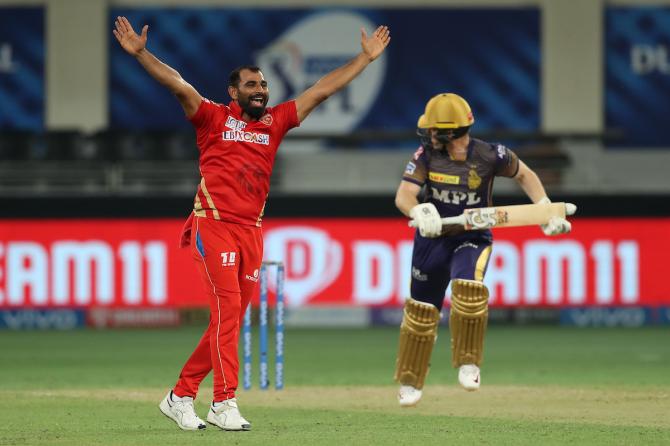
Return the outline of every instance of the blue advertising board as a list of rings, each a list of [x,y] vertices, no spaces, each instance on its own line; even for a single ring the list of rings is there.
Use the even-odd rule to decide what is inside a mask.
[[[261,67],[270,87],[270,105],[295,97],[329,71],[354,57],[360,50],[360,27],[371,33],[379,23],[390,26],[392,39],[387,51],[347,88],[318,108],[296,132],[346,133],[352,130],[406,130],[414,127],[428,99],[439,92],[455,92],[466,98],[472,106],[478,130],[508,129],[534,131],[540,123],[540,51],[539,10],[535,8],[491,9],[360,9],[352,8],[280,9],[190,8],[160,9],[150,8],[128,9],[111,9],[110,24],[117,15],[125,15],[138,32],[144,24],[149,24],[148,49],[174,68],[204,96],[217,102],[228,103],[227,80],[230,71],[243,64],[255,64]],[[123,52],[113,37],[110,41],[110,117],[112,126],[122,128],[189,127],[176,100],[150,77],[134,59]]]
[[[44,31],[44,13],[42,7],[0,7],[0,128],[29,129],[37,130],[43,128],[44,116],[44,66],[45,54]]]
[[[642,7],[608,7],[605,14],[606,33],[605,42],[606,73],[605,120],[607,128],[622,131],[623,137],[611,145],[630,147],[670,147],[670,135],[667,131],[668,116],[670,116],[670,6],[646,6]]]

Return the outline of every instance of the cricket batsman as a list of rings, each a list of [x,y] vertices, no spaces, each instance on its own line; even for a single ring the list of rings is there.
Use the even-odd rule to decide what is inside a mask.
[[[213,371],[213,400],[206,418],[208,422],[224,430],[250,430],[251,425],[239,412],[236,396],[239,368],[238,341],[244,313],[257,287],[263,248],[261,221],[270,183],[270,178],[278,146],[287,132],[298,125],[322,102],[351,82],[372,62],[380,56],[390,42],[390,33],[388,27],[380,26],[370,36],[361,28],[361,52],[347,63],[331,71],[293,100],[268,108],[269,88],[260,68],[248,64],[233,71],[228,79],[228,92],[232,100],[226,106],[206,99],[175,70],[162,62],[146,49],[148,26],[144,25],[139,36],[125,17],[117,17],[113,34],[126,52],[135,58],[152,77],[175,95],[196,132],[201,178],[194,201],[193,210],[184,228],[181,245],[188,246],[199,271],[204,292],[209,298],[210,322],[198,344],[183,368],[176,384],[159,404],[160,410],[183,430],[203,430],[206,425],[195,413],[193,404],[200,384],[208,373]]]
[[[431,98],[426,105],[424,114],[417,120],[421,144],[407,164],[395,198],[396,205],[403,214],[413,219],[417,228],[414,239],[411,274],[411,297],[406,299],[400,333],[395,379],[400,385],[398,399],[401,407],[414,406],[420,401],[433,347],[437,337],[437,330],[446,289],[451,281],[451,307],[449,323],[451,335],[452,363],[458,370],[458,381],[468,391],[476,391],[481,385],[480,367],[483,355],[483,346],[488,314],[488,291],[483,281],[492,247],[492,235],[490,230],[465,231],[461,225],[443,225],[440,218],[461,215],[465,209],[491,206],[492,182],[496,176],[510,177],[516,181],[533,203],[551,203],[537,175],[510,150],[503,145],[490,143],[471,137],[469,131],[474,122],[473,112],[464,98],[452,93],[443,93]],[[569,233],[571,224],[562,217],[553,217],[541,229],[548,236]]]

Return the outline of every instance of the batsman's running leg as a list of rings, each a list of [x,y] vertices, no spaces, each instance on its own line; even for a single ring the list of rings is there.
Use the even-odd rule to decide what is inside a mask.
[[[452,357],[453,366],[459,368],[459,381],[464,388],[471,391],[479,389],[480,383],[479,367],[483,357],[483,345],[488,316],[488,290],[484,284],[478,281],[461,279],[457,279],[452,282],[452,290],[450,319],[449,323],[451,335]]]
[[[400,330],[399,348],[396,365],[395,380],[401,384],[398,398],[401,406],[412,406],[417,404],[421,397],[421,393],[429,368],[431,354],[437,335],[437,329],[440,317],[439,311],[434,305],[409,298],[405,303],[403,318]]]

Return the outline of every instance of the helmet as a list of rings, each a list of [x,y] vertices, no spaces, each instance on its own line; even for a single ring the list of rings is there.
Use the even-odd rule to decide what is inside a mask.
[[[435,96],[428,101],[425,108],[424,116],[425,118],[423,123],[419,120],[419,124],[424,124],[427,128],[452,129],[471,126],[474,122],[474,118],[469,104],[461,97],[452,93],[444,93]]]
[[[416,132],[420,139],[421,145],[425,148],[429,148],[431,144],[431,138],[428,125],[427,124],[427,120],[424,113],[419,118],[417,125],[417,130]]]
[[[436,137],[438,141],[445,144],[452,140],[460,137],[464,135],[468,132],[469,128],[474,122],[474,118],[469,104],[461,97],[452,93],[443,93],[437,95],[430,99],[426,105],[424,113],[420,119],[418,124],[419,128],[433,128],[438,129]]]

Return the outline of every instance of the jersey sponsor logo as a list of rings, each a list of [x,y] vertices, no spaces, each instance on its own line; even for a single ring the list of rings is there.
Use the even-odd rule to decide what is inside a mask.
[[[244,131],[247,124],[246,122],[236,119],[228,115],[225,126],[230,129],[223,132],[222,137],[223,140],[232,141],[237,141],[253,143],[264,145],[269,145],[270,141],[270,136],[262,133]],[[271,115],[265,115],[262,119],[266,117]],[[272,122],[270,116],[270,124]]]
[[[239,131],[229,130],[222,133],[223,140],[232,141],[237,141],[255,143],[263,145],[269,145],[270,141],[269,135],[260,133],[252,132],[247,132]]]
[[[465,242],[457,247],[454,251],[454,253],[457,252],[462,249],[466,248],[470,248],[477,249],[478,247],[478,245],[474,243],[470,242]]]
[[[234,266],[235,264],[236,256],[236,252],[232,251],[234,252],[223,252],[221,253],[222,265],[223,267]]]
[[[474,169],[469,170],[468,179],[468,187],[473,190],[479,188],[481,184],[482,180]]]
[[[452,175],[435,172],[429,172],[429,179],[434,182],[441,183],[457,185],[460,181],[460,177],[456,175]]]
[[[251,281],[253,282],[257,282],[259,279],[259,270],[257,269],[255,269],[253,273],[253,275],[246,274],[245,277],[246,279]]]
[[[477,204],[481,202],[481,196],[475,191],[466,192],[449,190],[441,190],[435,187],[431,187],[432,194],[432,198],[443,203],[461,205],[459,204],[472,205]]]
[[[407,165],[405,169],[405,173],[410,175],[414,174],[414,173],[416,169],[416,164],[410,161]]]
[[[241,131],[247,126],[246,122],[239,120],[236,119],[231,116],[228,116],[226,122],[225,126],[228,128],[232,130],[237,130]]]
[[[499,144],[498,146],[497,144],[497,152],[498,156],[500,159],[504,159],[506,154],[506,147],[503,145]]]
[[[415,280],[420,281],[424,281],[424,282],[428,280],[428,278],[427,274],[421,272],[418,268],[414,267],[412,267],[412,278]]]

